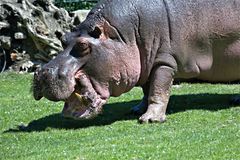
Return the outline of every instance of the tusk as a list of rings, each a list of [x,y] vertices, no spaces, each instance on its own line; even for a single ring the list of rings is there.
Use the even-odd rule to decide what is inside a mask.
[[[83,103],[83,105],[87,106],[88,105],[88,101],[87,100],[83,98],[83,96],[78,93],[74,92],[76,93],[74,93],[78,100]]]
[[[83,97],[79,94],[75,92],[76,93],[74,93],[77,98],[81,101],[83,100]]]

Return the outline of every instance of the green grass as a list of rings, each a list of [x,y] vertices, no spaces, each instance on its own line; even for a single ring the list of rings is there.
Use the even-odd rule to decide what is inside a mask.
[[[91,159],[95,160],[121,159],[125,160],[128,159],[172,159],[204,159],[214,159],[235,160],[240,159],[240,106],[235,106],[229,105],[229,99],[234,96],[240,93],[240,85],[198,84],[188,84],[184,83],[178,86],[173,88],[172,94],[168,110],[168,121],[162,124],[137,124],[137,117],[129,115],[130,107],[138,103],[142,95],[141,91],[138,87],[118,98],[111,98],[108,103],[104,108],[104,113],[93,120],[83,121],[75,121],[62,118],[59,113],[62,111],[63,102],[54,103],[44,99],[40,101],[35,101],[32,96],[30,90],[32,75],[28,74],[24,75],[19,75],[11,73],[0,74],[0,159],[35,159],[39,160],[52,159],[71,159],[76,160]]]

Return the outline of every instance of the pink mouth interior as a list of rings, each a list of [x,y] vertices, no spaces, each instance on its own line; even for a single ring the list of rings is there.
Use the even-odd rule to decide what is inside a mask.
[[[63,116],[66,117],[77,119],[79,119],[89,114],[88,108],[87,105],[88,107],[88,102],[81,97],[82,96],[75,92],[72,93],[72,94],[65,103],[64,106],[63,110],[62,111]]]
[[[86,102],[84,102],[82,96],[79,94],[78,94],[76,90],[75,90],[69,98],[65,102],[64,107],[62,111],[63,116],[66,117],[77,119],[79,117],[80,117],[86,113],[88,108]],[[80,70],[75,73],[75,80],[77,81],[81,76],[83,74],[81,70]]]
[[[90,107],[90,106],[92,102],[91,102],[81,95],[78,90],[80,88],[76,88],[79,86],[75,86],[75,90],[71,95],[65,102],[65,104],[62,113],[63,116],[66,117],[77,119],[83,119],[90,118],[94,116]],[[82,70],[80,70],[75,73],[75,80],[78,82],[82,82],[85,86],[87,85],[91,86],[90,82],[87,77]]]

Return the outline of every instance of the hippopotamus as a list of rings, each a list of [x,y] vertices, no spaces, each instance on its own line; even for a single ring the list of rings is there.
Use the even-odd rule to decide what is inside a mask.
[[[90,11],[86,19],[71,32],[65,34],[62,39],[65,49],[57,55],[55,59],[44,65],[34,73],[33,90],[34,98],[38,100],[44,97],[52,101],[64,101],[63,116],[78,119],[87,119],[95,116],[102,111],[102,106],[106,103],[110,96],[119,96],[124,93],[130,91],[133,87],[138,86],[142,87],[144,95],[141,103],[132,110],[143,114],[139,118],[139,122],[164,122],[166,119],[166,110],[168,103],[171,89],[174,80],[182,81],[189,80],[198,80],[208,82],[227,83],[240,81],[240,0],[234,0],[143,0],[102,0]]]

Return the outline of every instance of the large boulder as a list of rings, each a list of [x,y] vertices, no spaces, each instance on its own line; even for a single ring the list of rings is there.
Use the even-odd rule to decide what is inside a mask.
[[[9,60],[13,61],[13,65],[9,68],[16,71],[30,71],[37,67],[41,64],[43,64],[54,58],[63,48],[62,46],[61,39],[62,35],[67,32],[70,32],[80,21],[73,20],[77,18],[69,16],[68,12],[64,9],[58,8],[53,4],[51,0],[0,0],[0,45],[1,49],[5,52]]]

